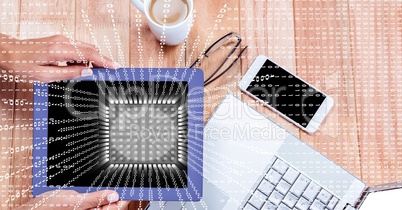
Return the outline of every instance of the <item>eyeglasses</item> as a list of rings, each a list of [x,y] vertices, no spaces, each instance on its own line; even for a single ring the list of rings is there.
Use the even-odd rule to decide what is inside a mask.
[[[236,62],[241,56],[243,53],[248,47],[249,46],[245,46],[235,58],[221,73],[217,74],[220,70],[226,63],[232,55],[239,47],[242,40],[240,34],[234,32],[230,32],[222,37],[216,41],[204,52],[201,55],[195,62],[191,64],[189,68],[199,67],[201,64],[201,60],[205,57],[209,58],[210,55],[218,49],[222,47],[228,43],[231,43],[234,38],[237,39],[236,43],[229,53],[223,61],[218,67],[204,82],[204,86],[206,86],[214,81],[220,77],[228,71]]]

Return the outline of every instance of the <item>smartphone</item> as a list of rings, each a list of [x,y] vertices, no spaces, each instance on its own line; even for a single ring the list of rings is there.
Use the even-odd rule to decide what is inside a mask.
[[[308,133],[312,133],[316,131],[329,112],[334,103],[333,99],[316,88],[309,84],[290,72],[281,67],[266,57],[267,56],[260,55],[255,60],[239,83],[240,89],[257,100],[261,101],[265,105],[275,111],[288,120]]]

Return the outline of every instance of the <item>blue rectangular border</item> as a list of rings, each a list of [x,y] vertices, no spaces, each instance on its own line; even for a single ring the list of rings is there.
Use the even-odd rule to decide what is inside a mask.
[[[47,186],[47,162],[48,104],[48,85],[43,83],[34,83],[34,120],[33,143],[33,167],[32,171],[33,179],[33,195],[36,196],[48,191],[55,190],[74,190],[81,193],[93,192],[99,190],[114,190],[118,192],[123,200],[155,200],[178,201],[200,201],[202,194],[203,125],[204,93],[204,78],[202,70],[198,69],[174,68],[123,68],[116,70],[102,69],[93,69],[94,74],[93,76],[77,79],[75,81],[119,81],[123,82],[128,81],[184,81],[188,82],[188,173],[187,188],[149,188],[129,187],[125,188],[119,187],[75,187],[59,186],[51,187]]]

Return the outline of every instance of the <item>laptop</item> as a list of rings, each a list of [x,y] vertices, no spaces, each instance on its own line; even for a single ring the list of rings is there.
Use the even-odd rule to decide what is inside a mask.
[[[148,210],[167,209],[242,209],[250,210],[265,209],[333,210],[348,209],[358,209],[370,192],[387,189],[401,187],[397,185],[386,185],[381,188],[373,189],[367,188],[363,182],[285,130],[231,94],[228,94],[216,110],[204,128],[204,158],[203,185],[204,193],[200,202],[176,202],[152,201],[147,208]]]

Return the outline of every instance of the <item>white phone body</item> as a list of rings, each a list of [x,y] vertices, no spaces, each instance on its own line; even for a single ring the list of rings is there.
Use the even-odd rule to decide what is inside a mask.
[[[316,88],[285,69],[266,57],[267,56],[259,55],[255,60],[246,73],[242,79],[239,84],[240,89],[252,97],[261,102],[272,110],[276,112],[286,119],[288,120],[303,130],[309,133],[314,133],[318,128],[324,119],[327,115],[334,104],[334,100],[332,98]],[[248,91],[247,89],[252,81],[253,81],[255,77],[266,61],[267,59],[287,72],[296,78],[300,80],[305,83],[316,91],[321,93],[325,98],[324,100],[309,122],[306,127],[304,127],[290,118],[273,107],[253,94]]]

